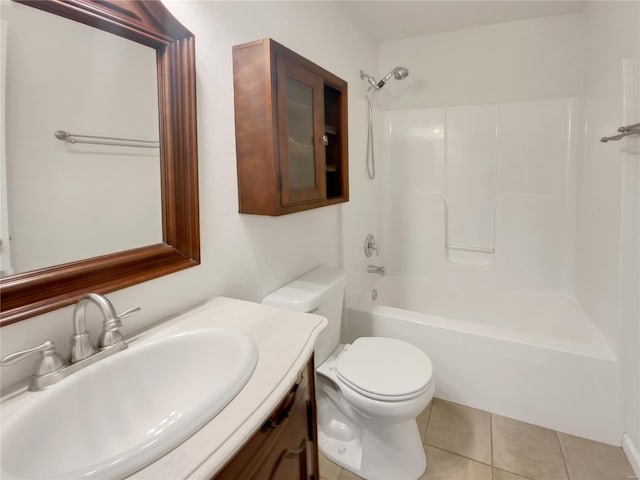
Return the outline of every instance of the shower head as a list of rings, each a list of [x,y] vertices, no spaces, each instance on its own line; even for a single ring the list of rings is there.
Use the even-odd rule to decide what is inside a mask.
[[[382,79],[376,84],[376,88],[379,89],[383,87],[389,79],[393,76],[396,80],[400,80],[404,79],[408,76],[409,72],[408,68],[398,66],[393,69]]]

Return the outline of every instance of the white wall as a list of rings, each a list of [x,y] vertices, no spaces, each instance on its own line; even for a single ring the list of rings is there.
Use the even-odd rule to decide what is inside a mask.
[[[125,333],[131,332],[214,295],[226,295],[258,302],[269,292],[319,264],[341,265],[343,258],[342,238],[352,238],[351,229],[368,230],[364,224],[376,214],[367,214],[359,218],[356,211],[365,205],[371,185],[364,182],[364,170],[360,166],[366,144],[357,140],[364,138],[366,124],[364,96],[359,95],[359,69],[377,71],[376,44],[359,31],[334,4],[318,2],[216,2],[172,1],[166,3],[172,12],[196,37],[196,71],[197,77],[200,207],[202,262],[200,266],[109,294],[118,311],[137,305],[142,307],[141,313],[125,321]],[[346,80],[352,88],[349,95],[350,175],[352,201],[347,205],[332,206],[275,218],[238,214],[237,195],[231,46],[267,36],[271,37]],[[67,354],[73,308],[69,307],[0,329],[2,354],[35,345],[48,338],[54,340],[61,351]],[[19,366],[3,369],[2,385],[6,386],[29,374],[33,366],[25,362]],[[95,332],[99,330],[98,313],[90,311],[89,328]]]
[[[407,79],[389,86],[380,92],[385,109],[398,109],[516,102],[541,99],[570,97],[576,95],[582,76],[582,46],[581,42],[582,20],[579,14],[515,21],[384,43],[380,45],[380,73],[385,73],[394,66],[401,65],[411,69]]]
[[[620,142],[600,143],[598,138],[615,134],[620,125],[640,122],[640,4],[636,2],[588,2],[585,12],[585,124],[584,155],[579,165],[577,259],[577,294],[579,301],[609,339],[619,356],[622,367],[623,426],[636,449],[640,448],[640,189],[640,139],[629,138]],[[640,473],[640,458],[635,457],[636,473]]]

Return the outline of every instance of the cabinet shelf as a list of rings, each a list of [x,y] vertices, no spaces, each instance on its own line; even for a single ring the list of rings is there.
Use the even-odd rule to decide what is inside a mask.
[[[234,94],[239,206],[240,213],[276,216],[348,201],[349,195],[348,175],[347,82],[269,38],[233,47]]]

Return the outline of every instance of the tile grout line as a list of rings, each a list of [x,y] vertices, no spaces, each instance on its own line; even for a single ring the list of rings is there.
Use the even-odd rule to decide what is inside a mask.
[[[421,439],[424,446],[425,445],[427,444],[426,441],[429,427],[433,412],[433,410],[436,399],[434,396],[432,400],[430,403],[431,405],[429,409],[429,413],[426,424],[424,432],[424,434]]]
[[[494,469],[500,470],[517,476],[527,480],[534,480],[533,478],[527,477],[523,474],[509,470],[505,468],[501,467],[496,467],[494,464],[493,450],[494,452],[493,443],[493,419],[496,414],[490,413],[490,433],[491,447],[492,477],[493,479],[493,473]],[[504,418],[509,418],[508,416]],[[565,467],[566,469],[566,464]]]
[[[476,459],[448,450],[439,446],[437,446],[430,444],[426,443],[423,445],[440,450],[459,457],[484,465],[488,466],[492,468],[492,465]]]
[[[493,439],[493,413],[489,413],[490,438],[490,450],[491,472],[491,476],[492,480],[494,479],[494,470]]]
[[[503,468],[499,468],[476,459],[471,458],[451,451],[438,446],[426,443],[424,445],[450,454],[459,457],[487,466],[491,468],[491,474],[493,479],[493,472],[494,468],[498,470],[512,474],[525,480],[534,480],[519,473],[508,470]]]
[[[566,460],[564,449],[560,440],[559,433],[558,431],[555,431],[557,441],[560,448],[561,453],[565,470],[567,474],[567,479],[571,480],[571,476],[569,472]]]

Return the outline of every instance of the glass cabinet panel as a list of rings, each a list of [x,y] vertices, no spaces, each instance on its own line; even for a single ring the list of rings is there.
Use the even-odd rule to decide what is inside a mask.
[[[324,134],[323,79],[297,64],[282,57],[277,57],[278,111],[278,128],[279,132],[281,205],[289,205],[313,201],[326,197],[326,184],[324,172],[325,164],[325,147],[321,140]]]
[[[311,87],[287,77],[287,109],[288,143],[287,147],[288,161],[288,177],[290,189],[298,189],[316,186],[314,148],[314,124],[313,91]]]

